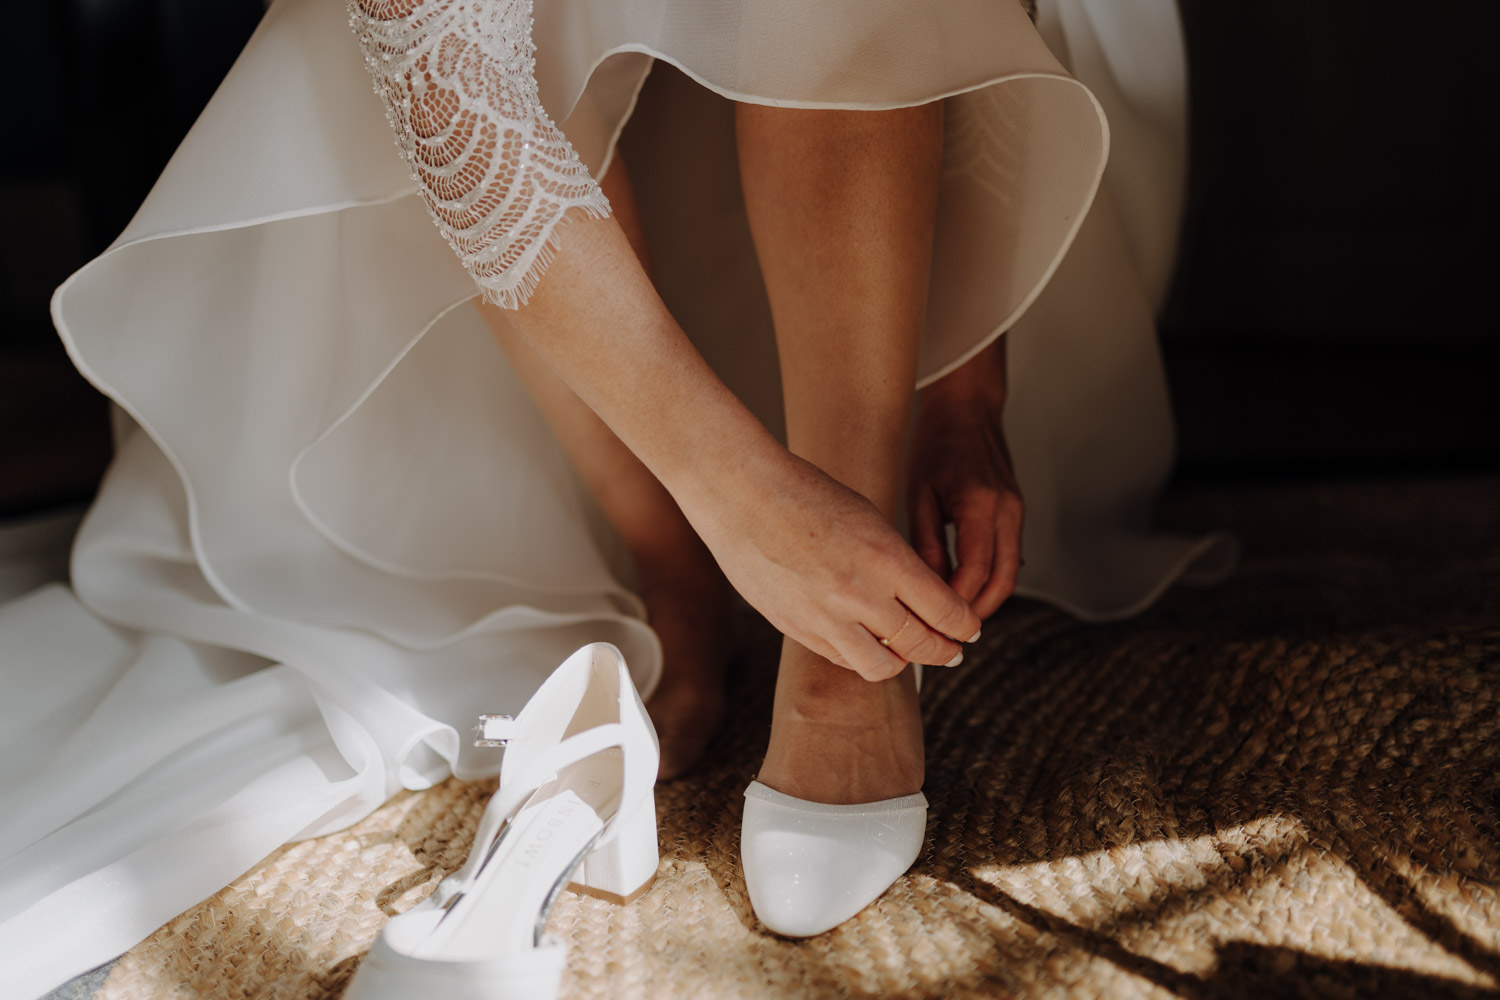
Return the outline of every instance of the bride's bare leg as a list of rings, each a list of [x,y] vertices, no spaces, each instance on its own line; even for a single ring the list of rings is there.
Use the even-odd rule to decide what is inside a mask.
[[[482,303],[480,307],[515,369],[632,557],[649,620],[663,644],[663,675],[647,706],[661,739],[661,778],[677,777],[695,763],[722,722],[725,709],[724,675],[728,656],[729,589],[708,550],[663,485],[511,326],[508,311]],[[617,158],[600,184],[629,243],[649,274],[645,243],[624,163]]]
[[[790,449],[869,499],[894,521],[905,440],[912,405],[919,336],[923,328],[941,156],[942,106],[935,104],[916,108],[873,112],[790,110],[740,104],[737,112],[741,171],[750,220],[772,307],[782,371]],[[868,802],[918,791],[924,770],[921,722],[912,670],[885,681],[869,682],[787,639],[778,678],[770,743],[759,780],[790,795],[830,803]]]

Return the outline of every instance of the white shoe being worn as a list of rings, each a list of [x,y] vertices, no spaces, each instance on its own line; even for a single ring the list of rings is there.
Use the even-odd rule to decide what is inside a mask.
[[[576,651],[550,676],[516,718],[481,715],[475,745],[506,746],[499,788],[485,809],[469,860],[422,904],[388,921],[348,988],[344,1000],[555,1000],[563,967],[565,946],[543,934],[548,911],[563,886],[625,904],[647,890],[657,871],[658,854],[654,791],[659,755],[655,732],[616,646],[595,642]]]
[[[741,842],[742,867],[753,910],[768,929],[788,937],[810,937],[830,930],[865,908],[912,866],[925,837],[927,801],[921,792],[867,804],[841,805],[817,803],[787,795],[755,781],[746,789]]]

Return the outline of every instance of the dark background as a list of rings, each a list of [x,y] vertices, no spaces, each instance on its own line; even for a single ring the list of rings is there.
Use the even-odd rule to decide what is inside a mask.
[[[1500,470],[1500,341],[1495,332],[1496,135],[1493,3],[1483,0],[1332,0],[1300,6],[1238,0],[1182,0],[1191,74],[1192,173],[1179,273],[1160,328],[1181,436],[1178,481],[1400,476]],[[46,312],[51,289],[117,236],[259,20],[260,0],[73,0],[16,6],[6,18],[15,40],[7,133],[11,150],[0,171],[0,518],[90,497],[109,455],[106,406],[69,365]]]
[[[1192,477],[1383,475],[1500,469],[1500,339],[1495,304],[1496,174],[1495,4],[1484,0],[1432,0],[1420,4],[1373,0],[1332,0],[1303,4],[1250,3],[1245,0],[1181,0],[1191,75],[1191,181],[1178,276],[1160,328],[1179,423],[1181,475]]]

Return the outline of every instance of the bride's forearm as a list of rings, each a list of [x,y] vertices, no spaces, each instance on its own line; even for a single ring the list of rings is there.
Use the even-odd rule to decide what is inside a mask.
[[[769,472],[790,462],[790,456],[716,375],[666,310],[615,221],[577,218],[557,229],[558,252],[529,302],[507,315],[515,329],[570,387],[577,393],[685,506],[716,495],[721,481],[738,481],[742,488],[759,471]]]

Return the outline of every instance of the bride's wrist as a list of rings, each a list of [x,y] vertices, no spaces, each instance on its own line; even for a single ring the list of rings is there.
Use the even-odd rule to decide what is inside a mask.
[[[735,507],[753,511],[777,491],[772,484],[784,481],[796,459],[757,421],[752,425],[717,430],[709,440],[675,449],[656,473],[696,528],[701,528],[697,521],[706,516],[722,516]]]
[[[968,409],[977,406],[993,409],[1003,408],[1007,392],[1007,369],[1003,338],[990,345],[961,365],[926,387],[921,393],[919,406],[924,410]]]

